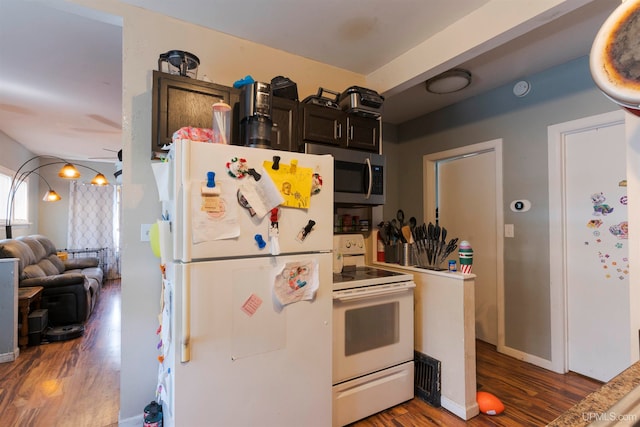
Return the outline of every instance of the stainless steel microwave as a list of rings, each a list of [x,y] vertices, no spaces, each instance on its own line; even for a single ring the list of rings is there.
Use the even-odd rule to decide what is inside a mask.
[[[309,154],[331,154],[334,158],[334,203],[349,205],[384,205],[386,184],[385,173],[385,156],[364,151],[340,148],[324,145],[306,143],[305,152]]]

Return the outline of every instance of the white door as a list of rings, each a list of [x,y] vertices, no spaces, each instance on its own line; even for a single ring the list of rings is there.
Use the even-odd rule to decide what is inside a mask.
[[[566,265],[568,333],[568,364],[569,370],[606,382],[627,367],[629,362],[628,341],[628,322],[629,269],[627,232],[626,153],[624,123],[583,130],[565,135],[565,192]]]
[[[426,216],[430,221],[432,213],[428,211],[437,207],[439,225],[446,228],[448,232],[447,240],[455,237],[469,241],[474,251],[472,272],[477,276],[475,280],[476,338],[498,346],[499,326],[499,313],[498,296],[501,292],[502,244],[501,240],[502,222],[501,206],[502,202],[501,161],[500,140],[468,146],[458,149],[427,156],[428,160],[434,163],[433,172],[436,176],[434,206],[425,207]],[[449,258],[458,260],[457,250]],[[429,186],[425,186],[429,192]]]

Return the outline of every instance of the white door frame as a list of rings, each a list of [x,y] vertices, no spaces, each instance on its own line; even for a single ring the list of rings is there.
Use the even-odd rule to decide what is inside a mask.
[[[470,145],[423,156],[423,186],[424,190],[423,207],[425,222],[435,222],[436,198],[436,176],[435,171],[437,162],[457,157],[470,156],[489,151],[495,151],[495,190],[496,198],[495,202],[496,222],[496,258],[497,262],[496,281],[497,293],[496,297],[497,311],[497,351],[503,351],[504,347],[504,232],[503,197],[502,138]]]
[[[572,134],[597,128],[621,124],[625,124],[625,115],[621,109],[611,112],[553,125],[548,127],[548,162],[549,184],[549,233],[550,277],[551,352],[550,370],[560,373],[568,373],[568,336],[567,295],[566,248],[565,219],[566,207],[564,201],[565,182],[564,173],[566,136]]]

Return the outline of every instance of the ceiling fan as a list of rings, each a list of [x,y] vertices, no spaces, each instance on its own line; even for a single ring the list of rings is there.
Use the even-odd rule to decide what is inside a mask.
[[[105,160],[122,161],[122,150],[115,150],[107,148],[103,148],[103,150],[107,151],[114,154],[107,156],[93,157],[89,157],[90,160]]]

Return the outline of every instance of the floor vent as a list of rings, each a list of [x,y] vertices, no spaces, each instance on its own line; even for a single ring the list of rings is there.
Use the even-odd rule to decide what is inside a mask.
[[[414,386],[415,384],[415,395],[435,407],[441,407],[441,362],[420,352],[414,351],[415,373]]]

